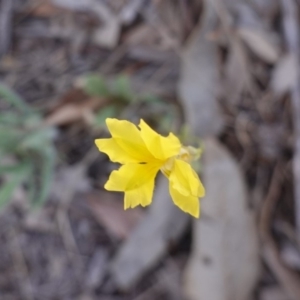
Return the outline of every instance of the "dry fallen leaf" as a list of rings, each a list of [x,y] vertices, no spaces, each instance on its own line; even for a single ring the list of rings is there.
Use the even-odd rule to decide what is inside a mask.
[[[132,46],[135,45],[143,45],[150,46],[154,47],[152,46],[158,43],[156,42],[159,41],[161,36],[159,34],[153,27],[147,24],[144,24],[137,26],[132,29],[127,33],[125,43]]]
[[[213,7],[211,7],[210,1],[206,1],[206,6],[204,15],[200,23],[194,30],[181,55],[181,74],[179,84],[179,92],[185,109],[186,117],[193,132],[197,135],[202,136],[218,134],[221,130],[223,126],[223,117],[220,112],[216,98],[220,84],[217,45],[212,41],[207,39],[207,35],[212,31],[216,20],[216,16]]]
[[[233,37],[230,44],[230,48],[229,52],[228,59],[225,66],[224,87],[225,89],[224,93],[229,100],[233,103],[235,103],[238,101],[239,97],[243,91],[247,90],[247,91],[251,90],[252,83],[251,76],[248,64],[247,56],[245,52],[244,46],[241,41]]]
[[[67,104],[63,106],[52,114],[47,117],[44,122],[46,125],[57,126],[65,125],[78,121],[87,120],[88,116],[92,115],[92,111],[98,106],[98,100],[94,98],[87,100],[85,104],[78,105],[74,104]]]
[[[290,299],[286,294],[284,291],[284,290],[277,286],[273,287],[266,287],[261,290],[259,299],[264,300],[290,300]]]
[[[282,56],[277,63],[273,71],[271,79],[271,84],[272,88],[276,94],[280,96],[281,95],[291,90],[295,85],[297,81],[298,75],[298,71],[297,60],[295,56],[291,54],[287,54],[283,56]]]
[[[170,197],[167,180],[162,180],[158,182],[154,196],[153,203],[150,207],[147,214],[140,224],[134,229],[132,233],[119,250],[112,263],[110,272],[117,287],[123,290],[127,290],[139,280],[150,269],[155,266],[166,252],[171,242],[177,241],[182,235],[188,223],[189,216],[178,209],[173,203]]]
[[[109,6],[104,1],[90,0],[51,0],[54,4],[60,7],[66,8],[73,11],[84,12],[88,12],[92,13],[98,17],[101,23],[101,25],[93,31],[92,36],[93,42],[97,44],[106,48],[112,48],[116,46],[119,39],[121,28],[121,23],[117,15],[113,13]]]
[[[255,54],[261,59],[267,62],[268,63],[274,63],[278,60],[279,56],[279,51],[275,44],[271,42],[271,41],[267,33],[261,30],[251,28],[241,27],[237,29],[237,33],[240,37]]]
[[[117,46],[118,41],[120,35],[121,27],[120,23],[117,18],[113,17],[110,21],[106,21],[106,22],[103,26],[99,27],[93,32],[92,37],[93,42],[98,45],[109,49],[112,49]]]
[[[284,243],[282,247],[281,245],[281,249],[280,254],[286,266],[290,267],[292,269],[299,270],[300,268],[300,257],[298,249],[293,246],[292,244],[288,243]]]
[[[107,104],[107,99],[97,98],[92,98],[79,89],[75,88],[69,91],[59,99],[58,103],[52,108],[50,113],[45,119],[44,123],[47,125],[51,125],[58,126],[65,125],[79,121],[86,121],[89,123],[92,117],[93,111],[100,108],[106,104]]]
[[[68,12],[68,10],[64,8],[58,6],[52,3],[51,4],[51,0],[45,0],[41,1],[32,9],[29,12],[30,15],[38,17],[53,17],[58,15],[64,13]]]
[[[212,139],[205,139],[204,144],[203,178],[206,189],[206,195],[202,201],[202,213],[199,220],[194,222],[194,234],[192,254],[187,265],[184,278],[184,290],[188,300],[248,300],[254,288],[259,275],[259,260],[258,239],[254,217],[247,205],[247,194],[241,171],[237,163],[220,143]]]
[[[87,195],[88,203],[90,207],[93,214],[98,222],[102,224],[107,230],[115,236],[121,239],[126,239],[130,234],[137,224],[140,222],[144,215],[144,213],[141,209],[137,208],[128,210],[125,211],[123,207],[123,201],[118,197],[114,194],[106,192],[99,193],[91,193]],[[116,202],[116,198],[118,198]]]

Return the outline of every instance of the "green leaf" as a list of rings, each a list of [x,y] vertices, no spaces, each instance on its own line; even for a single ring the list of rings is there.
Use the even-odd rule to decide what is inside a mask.
[[[0,186],[0,207],[8,202],[12,196],[15,189],[24,182],[28,183],[29,192],[31,201],[34,205],[39,205],[45,201],[49,192],[55,161],[55,149],[52,144],[53,139],[57,133],[54,128],[42,126],[42,120],[40,115],[32,109],[14,92],[4,85],[0,83],[0,100],[3,99],[9,104],[15,107],[14,111],[11,109],[0,114],[0,175],[5,177],[5,181]],[[4,164],[7,155],[14,157],[19,161],[24,161],[14,164]]]
[[[24,119],[22,123],[25,128],[31,129],[40,128],[40,124],[42,123],[42,117],[36,112],[33,114],[32,114],[28,117]]]
[[[12,196],[14,191],[25,179],[30,173],[31,169],[30,165],[28,163],[24,163],[19,165],[18,170],[19,171],[15,172],[11,175],[9,180],[1,187],[0,192],[0,208],[1,208],[8,203]]]
[[[167,114],[169,113],[165,114],[162,118],[160,124],[159,122],[160,127],[163,132],[170,132],[171,130],[172,124],[174,119],[173,118],[172,114]]]
[[[51,142],[55,136],[55,132],[54,128],[48,127],[37,130],[32,130],[31,133],[24,137],[20,145],[19,144],[19,149],[27,151],[29,150],[38,151],[43,151],[52,144],[49,142]]]
[[[20,96],[8,87],[2,83],[0,83],[0,97],[1,97],[8,103],[12,105],[16,108],[21,112],[27,114],[31,113],[32,111],[30,107],[26,104]]]
[[[18,165],[0,165],[0,175],[3,175],[11,173],[19,172],[20,166],[20,164],[16,164]]]
[[[19,143],[22,139],[23,135],[22,131],[12,127],[6,126],[1,126],[0,129],[0,151],[6,153],[11,152],[15,152]]]
[[[160,104],[164,104],[164,102],[158,97],[153,95],[147,94],[149,95],[146,95],[142,97],[141,98],[141,102],[143,102],[151,104],[156,103]]]
[[[134,102],[136,99],[133,94],[132,91],[130,84],[129,77],[125,75],[121,75],[119,76],[118,76],[113,84],[112,92],[114,97],[115,97],[130,103],[130,102]]]
[[[105,81],[101,76],[92,74],[90,75],[88,75],[83,78],[83,90],[88,94],[92,96],[95,96],[104,97],[109,95],[109,90],[107,85]]]
[[[20,116],[15,113],[7,111],[1,114],[0,115],[0,122],[1,126],[15,126],[20,124],[21,120],[20,121]]]
[[[39,177],[39,181],[38,186],[35,187],[36,193],[35,193],[33,198],[31,199],[34,207],[36,208],[41,206],[45,201],[46,200],[50,190],[53,175],[54,171],[55,161],[56,157],[55,153],[55,149],[50,147],[40,156],[40,163],[38,173]]]
[[[101,127],[105,127],[105,120],[108,118],[112,118],[117,116],[118,114],[118,108],[114,105],[110,105],[105,107],[98,112],[95,117],[95,125]]]

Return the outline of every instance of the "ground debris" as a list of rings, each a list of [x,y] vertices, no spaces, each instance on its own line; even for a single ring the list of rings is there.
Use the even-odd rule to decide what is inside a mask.
[[[110,198],[103,191],[103,186],[114,166],[98,153],[81,168],[77,168],[94,145],[94,139],[106,136],[105,130],[95,130],[93,121],[96,114],[112,103],[104,97],[96,99],[85,94],[76,83],[79,78],[91,73],[101,76],[110,83],[120,76],[128,78],[132,84],[132,94],[147,94],[147,103],[135,102],[122,108],[118,117],[137,120],[152,113],[151,124],[157,124],[164,118],[162,129],[170,130],[169,114],[173,113],[174,105],[178,109],[172,129],[180,127],[184,115],[184,123],[191,125],[191,132],[199,137],[211,135],[234,156],[245,179],[248,203],[262,226],[260,230],[261,246],[259,250],[263,262],[253,300],[284,300],[299,299],[299,269],[300,245],[295,224],[295,201],[299,187],[297,171],[299,132],[298,94],[299,56],[297,30],[299,5],[296,0],[225,0],[177,0],[152,1],[136,0],[109,1],[105,0],[0,0],[0,80],[18,92],[24,100],[42,113],[46,124],[57,128],[56,144],[59,154],[51,196],[40,210],[30,211],[23,193],[0,212],[0,298],[6,300],[40,299],[61,300],[79,299],[84,300],[182,300],[182,276],[191,251],[191,243],[196,244],[196,234],[192,238],[186,216],[178,215],[177,209],[167,197],[167,187],[156,199],[153,207],[140,211],[123,212],[121,195],[111,194]],[[11,107],[0,99],[0,111],[10,112]],[[90,194],[102,194],[91,204],[88,200]],[[199,224],[207,222],[204,212]],[[199,286],[209,278],[209,274],[200,282]],[[228,234],[228,241],[236,236]]]
[[[258,238],[255,225],[254,214],[247,207],[247,196],[245,184],[238,165],[225,149],[215,140],[206,139],[203,171],[206,188],[206,195],[202,202],[202,218],[194,223],[194,236],[192,253],[185,271],[184,290],[187,297],[192,300],[213,299],[244,300],[249,299],[253,291],[259,275],[259,255]]]
[[[151,270],[167,252],[169,245],[180,238],[186,228],[188,221],[188,216],[177,209],[170,198],[166,181],[161,181],[157,187],[155,196],[153,202],[154,202],[150,208],[148,213],[141,223],[137,226],[127,241],[122,246],[113,261],[111,267],[111,272],[114,280],[119,288],[123,290],[127,290],[135,284],[147,271]]]

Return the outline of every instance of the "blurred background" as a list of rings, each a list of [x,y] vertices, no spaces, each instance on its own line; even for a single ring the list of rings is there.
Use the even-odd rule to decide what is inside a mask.
[[[210,300],[300,300],[300,147],[299,14],[300,2],[296,0],[74,0],[0,0],[0,300],[7,300]],[[123,211],[123,194],[106,192],[103,187],[111,171],[117,167],[95,148],[94,139],[109,136],[104,122],[107,117],[130,120],[136,124],[142,118],[162,135],[173,131],[185,145],[201,145],[203,152],[202,159],[194,166],[206,186],[206,195],[201,201],[201,216],[198,221],[178,210],[170,199],[167,180],[158,177],[152,206]]]

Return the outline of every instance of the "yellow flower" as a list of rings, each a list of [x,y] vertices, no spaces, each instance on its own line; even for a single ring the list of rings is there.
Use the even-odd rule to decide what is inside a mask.
[[[200,206],[198,198],[204,196],[205,192],[204,188],[198,176],[188,162],[200,156],[200,150],[189,146],[187,147],[182,146],[178,138],[171,133],[166,138],[153,131],[142,119],[138,127],[128,121],[108,118],[106,121],[107,126],[113,138],[94,140],[99,150],[107,154],[112,162],[116,162],[122,164],[119,170],[113,171],[105,185],[105,190],[114,191],[125,192],[124,207],[126,209],[135,207],[138,205],[146,206],[151,204],[153,194],[155,178],[159,170],[169,179],[169,190],[173,201],[179,208],[195,217],[199,217]]]

